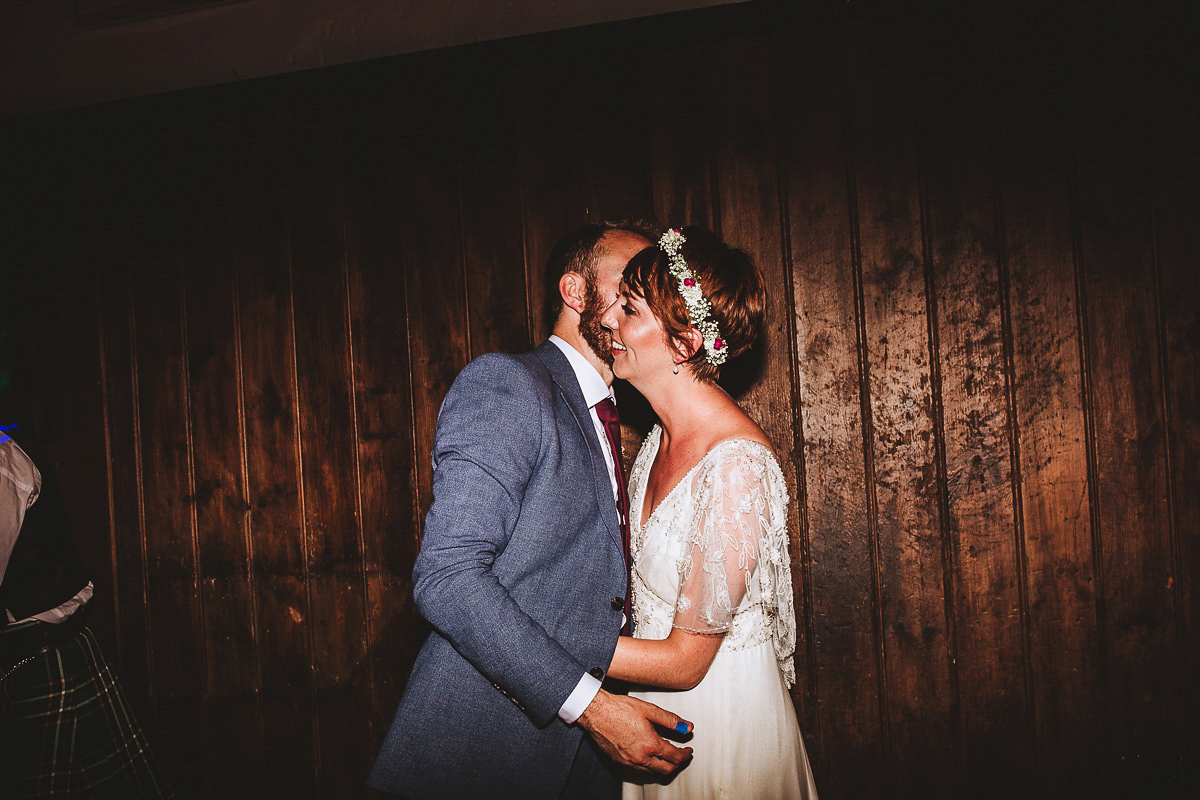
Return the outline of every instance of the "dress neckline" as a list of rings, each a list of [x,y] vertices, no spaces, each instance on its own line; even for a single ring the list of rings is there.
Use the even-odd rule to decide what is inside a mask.
[[[650,473],[657,458],[659,448],[661,444],[662,424],[656,423],[647,438],[653,440],[654,450],[650,464],[646,469],[646,478],[639,490],[637,515],[638,525],[637,530],[641,531],[645,530],[658,512],[709,458],[718,450],[729,444],[743,442],[753,445],[765,451],[768,458],[779,469],[778,464],[770,447],[760,441],[746,437],[733,437],[719,441],[710,448],[684,475],[679,478],[669,491],[660,498],[643,521],[642,519],[646,501],[646,492]]]

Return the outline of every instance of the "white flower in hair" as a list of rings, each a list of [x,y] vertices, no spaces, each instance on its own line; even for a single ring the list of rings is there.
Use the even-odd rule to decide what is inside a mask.
[[[687,264],[680,251],[686,239],[680,230],[672,229],[660,236],[659,247],[668,257],[668,269],[677,282],[677,288],[685,303],[688,313],[690,323],[701,333],[706,351],[705,359],[711,364],[718,365],[724,363],[728,354],[727,344],[721,338],[717,322],[711,318],[712,307],[710,301],[704,297],[698,280]]]

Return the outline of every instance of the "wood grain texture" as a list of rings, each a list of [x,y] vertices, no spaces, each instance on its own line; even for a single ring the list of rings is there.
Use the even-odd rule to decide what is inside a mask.
[[[938,434],[930,375],[931,345],[929,332],[917,155],[917,121],[913,105],[912,32],[904,18],[883,16],[861,21],[852,30],[850,110],[864,314],[865,386],[870,398],[871,432],[869,451],[876,523],[885,696],[889,783],[907,796],[943,792],[955,777],[944,765],[953,759],[951,662],[947,626],[935,438]]]
[[[308,569],[313,573],[344,571],[362,573],[361,533],[356,515],[358,484],[350,362],[346,264],[342,217],[340,213],[343,182],[341,175],[342,142],[337,128],[322,121],[341,114],[341,104],[323,92],[303,105],[292,121],[311,135],[295,139],[287,154],[289,245],[299,413],[299,442],[302,464],[305,537],[309,556]]]
[[[661,48],[654,48],[646,55],[645,68],[646,80],[650,85],[675,87],[654,98],[656,112],[647,115],[644,132],[649,148],[651,163],[651,190],[654,216],[664,227],[680,227],[691,224],[715,231],[716,222],[708,141],[709,127],[706,123],[706,102],[711,90],[711,76],[709,70],[693,71],[690,66],[700,61],[704,43],[684,39],[665,42]]]
[[[235,240],[242,406],[245,431],[246,482],[252,559],[257,655],[260,672],[262,727],[265,756],[264,785],[279,786],[279,791],[311,796],[318,766],[312,699],[312,667],[311,606],[305,575],[308,564],[302,504],[290,249],[286,162],[275,142],[282,141],[284,121],[278,96],[260,95],[237,104],[241,143],[234,162]],[[289,769],[282,753],[293,753],[295,769]]]
[[[577,122],[585,115],[578,105],[578,86],[570,81],[575,71],[562,69],[552,62],[536,60],[518,66],[512,100],[516,114],[517,157],[519,165],[525,273],[532,340],[539,342],[548,336],[554,323],[551,310],[556,300],[555,287],[547,285],[545,266],[553,247],[565,232],[588,222],[585,177],[577,146]]]
[[[117,647],[115,660],[140,710],[155,690],[149,674],[149,646],[145,556],[140,492],[141,466],[138,456],[137,399],[137,372],[133,358],[131,300],[129,273],[126,185],[119,170],[110,169],[97,169],[88,195],[92,204],[92,224],[95,238],[98,335],[100,341],[104,399],[109,525],[114,558],[113,581],[115,590]],[[118,146],[116,122],[102,118],[96,126],[100,146]],[[105,198],[104,192],[116,189],[116,199]]]
[[[1165,49],[1168,55],[1149,72],[1149,82],[1156,90],[1149,92],[1147,117],[1154,189],[1153,206],[1162,364],[1171,501],[1172,565],[1167,587],[1173,591],[1179,630],[1181,683],[1183,687],[1182,719],[1195,719],[1200,711],[1200,693],[1197,689],[1200,659],[1200,539],[1193,534],[1200,529],[1200,473],[1194,467],[1200,459],[1200,279],[1200,240],[1194,222],[1200,209],[1200,163],[1194,143],[1200,135],[1200,117],[1194,104],[1172,102],[1173,97],[1184,96],[1196,88],[1200,68],[1194,48],[1179,46],[1189,29],[1178,25],[1178,15],[1168,10],[1146,27],[1152,31],[1171,30],[1176,47]],[[1186,726],[1182,752],[1200,753],[1200,731]]]
[[[1026,742],[1026,641],[1021,530],[1015,517],[1013,488],[1014,420],[1006,344],[1010,339],[999,213],[992,150],[990,87],[984,43],[957,14],[937,28],[923,24],[919,47],[920,158],[925,210],[926,272],[937,355],[934,365],[935,416],[940,419],[939,482],[948,618],[953,621],[950,642],[959,756],[962,772],[983,789],[980,796],[1010,796],[1021,791],[1032,758]]]
[[[1086,129],[1087,139],[1078,142],[1076,156],[1080,275],[1087,335],[1085,360],[1091,381],[1088,394],[1094,437],[1095,478],[1094,539],[1103,605],[1108,709],[1115,734],[1111,743],[1118,758],[1135,759],[1144,742],[1153,742],[1161,731],[1178,729],[1182,685],[1178,680],[1178,650],[1172,598],[1168,477],[1155,268],[1152,212],[1142,105],[1126,86],[1137,79],[1136,57],[1115,33],[1081,27],[1073,44],[1081,69],[1073,73],[1076,140]],[[1102,20],[1096,25],[1116,25],[1117,20]]]
[[[522,352],[541,339],[530,330],[531,317],[526,283],[522,231],[519,164],[514,133],[513,88],[493,76],[487,82],[470,81],[459,118],[462,203],[461,232],[466,279],[466,301],[470,330],[471,358],[489,352]]]
[[[357,155],[345,160],[344,224],[349,292],[352,368],[354,378],[360,514],[362,522],[366,591],[366,667],[372,693],[368,716],[374,745],[382,741],[425,630],[419,623],[411,598],[411,571],[418,545],[419,523],[409,350],[409,332],[405,311],[405,273],[401,266],[400,181],[398,156],[383,131],[396,129],[398,109],[391,91],[380,84],[364,86],[358,103],[348,105],[341,129],[346,151]]]
[[[790,142],[785,158],[798,381],[802,400],[804,508],[811,558],[808,592],[811,596],[814,722],[804,733],[818,746],[809,750],[823,791],[844,796],[877,796],[883,793],[883,719],[881,706],[877,590],[866,484],[859,325],[858,256],[844,103],[847,90],[845,69],[829,69],[827,65],[845,65],[845,31],[839,24],[822,35],[808,30],[791,49],[784,35],[777,51],[790,54],[782,64],[783,140]]]
[[[406,314],[412,334],[409,339],[413,390],[413,411],[418,470],[418,495],[423,515],[431,500],[432,465],[429,459],[439,406],[458,372],[468,363],[470,354],[469,329],[466,313],[467,302],[461,232],[462,218],[460,143],[455,124],[460,110],[449,93],[442,92],[451,76],[444,75],[426,87],[419,84],[403,96],[403,115],[400,121],[401,160],[399,167],[404,187],[401,210],[404,235],[402,255],[406,290]]]
[[[1032,54],[1019,52],[1015,45],[1027,37],[1008,20],[992,50],[998,69],[995,151],[1011,309],[1014,396],[1017,416],[1021,505],[1029,602],[1030,698],[1035,724],[1033,738],[1042,787],[1075,787],[1083,776],[1077,753],[1098,750],[1102,745],[1100,647],[1091,541],[1091,521],[1077,292],[1075,287],[1069,155],[1070,141],[1068,65],[1062,28],[1049,25],[1027,44]]]
[[[275,142],[284,137],[283,108],[274,97],[255,96],[239,104],[242,146],[235,153],[235,242],[242,391],[247,471],[247,502],[249,506],[253,564],[256,572],[268,574],[297,573],[306,565],[300,498],[293,313],[291,287],[286,168]]]

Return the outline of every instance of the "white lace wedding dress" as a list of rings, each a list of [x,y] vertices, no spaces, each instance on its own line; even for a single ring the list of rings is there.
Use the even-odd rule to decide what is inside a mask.
[[[636,691],[630,693],[674,712],[693,723],[693,760],[668,781],[652,778],[643,783],[624,783],[623,800],[649,798],[764,800],[816,799],[817,794],[787,688],[794,680],[795,621],[786,528],[787,491],[783,476],[768,447],[747,439],[733,439],[717,444],[669,493],[641,526],[647,480],[661,440],[661,427],[655,426],[640,449],[630,476],[631,553],[635,638],[664,639],[674,626],[701,633],[725,633],[725,638],[706,677],[690,691]]]

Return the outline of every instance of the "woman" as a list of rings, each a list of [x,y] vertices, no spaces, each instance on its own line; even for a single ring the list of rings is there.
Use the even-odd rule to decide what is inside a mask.
[[[711,233],[691,227],[664,234],[659,244],[636,255],[624,271],[621,295],[601,319],[613,336],[614,372],[646,396],[660,420],[646,439],[630,474],[630,501],[634,636],[620,638],[609,672],[611,677],[666,690],[633,692],[693,722],[692,761],[665,783],[625,783],[624,798],[816,798],[815,789],[787,688],[794,680],[795,625],[786,530],[787,489],[766,435],[715,382],[722,362],[750,348],[762,326],[766,304],[762,275],[744,252],[729,248]]]

